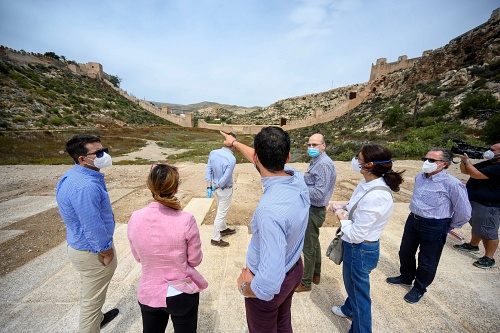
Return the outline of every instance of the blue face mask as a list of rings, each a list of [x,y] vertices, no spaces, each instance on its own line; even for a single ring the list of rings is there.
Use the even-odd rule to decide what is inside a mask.
[[[314,158],[319,156],[320,154],[319,148],[308,148],[308,153],[310,157]]]

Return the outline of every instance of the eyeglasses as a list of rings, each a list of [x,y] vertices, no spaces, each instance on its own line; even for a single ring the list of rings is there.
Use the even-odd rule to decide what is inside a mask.
[[[423,158],[420,159],[425,162],[425,161],[429,161],[431,163],[435,163],[437,161],[441,161],[443,160],[438,160],[436,159],[423,157]]]
[[[307,147],[316,147],[322,145],[322,144],[313,143],[309,143],[308,142]]]
[[[104,148],[102,149],[101,149],[91,153],[88,153],[84,156],[92,155],[96,155],[97,158],[99,158],[103,157],[104,153],[108,153],[108,148]]]

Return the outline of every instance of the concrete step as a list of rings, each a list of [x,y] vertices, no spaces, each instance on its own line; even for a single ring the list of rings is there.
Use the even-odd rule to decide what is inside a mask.
[[[373,330],[377,332],[493,332],[499,327],[500,293],[498,286],[499,269],[483,270],[474,267],[470,264],[477,256],[456,251],[451,247],[458,242],[449,239],[445,247],[436,279],[418,305],[409,305],[402,298],[409,289],[385,283],[386,277],[397,275],[399,268],[398,250],[407,213],[407,204],[397,204],[397,208],[381,239],[381,253],[379,265],[370,275],[372,300]],[[66,244],[62,243],[57,247],[10,273],[0,279],[0,333],[25,332],[76,332],[78,319],[79,277],[66,257]],[[209,287],[200,294],[198,332],[247,332],[244,301],[237,289],[236,280],[245,264],[245,256],[250,237],[247,227],[236,226],[237,233],[224,238],[231,244],[226,249],[209,245],[214,226],[201,225],[200,230],[204,260],[198,268],[209,283]],[[332,315],[331,305],[341,305],[346,297],[342,276],[342,266],[337,266],[323,256],[321,284],[313,286],[313,291],[294,294],[292,309],[292,319],[295,332],[347,332],[351,321]],[[138,332],[142,330],[141,316],[136,296],[138,281],[142,270],[131,254],[126,234],[127,224],[118,224],[115,233],[115,242],[119,263],[109,288],[103,311],[116,307],[120,308],[120,315],[102,332]],[[320,240],[323,253],[333,237],[336,228],[321,228]],[[466,236],[470,229],[459,231]],[[173,332],[171,324],[166,332]]]

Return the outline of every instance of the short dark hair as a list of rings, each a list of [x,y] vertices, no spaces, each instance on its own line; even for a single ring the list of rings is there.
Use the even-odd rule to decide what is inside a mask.
[[[236,139],[237,139],[235,134],[232,132],[228,132],[230,133],[226,133],[229,135]]]
[[[92,135],[74,135],[66,144],[66,150],[71,157],[72,157],[76,164],[78,164],[78,156],[84,156],[89,152],[85,146],[86,144],[97,142],[101,142],[100,138]]]
[[[282,128],[273,126],[265,127],[254,137],[254,148],[260,162],[269,172],[278,172],[284,170],[284,166],[289,155],[290,149],[290,138],[287,132],[285,132]]]

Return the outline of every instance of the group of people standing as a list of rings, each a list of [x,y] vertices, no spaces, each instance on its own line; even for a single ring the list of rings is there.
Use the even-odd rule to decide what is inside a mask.
[[[393,170],[392,153],[379,144],[365,144],[352,161],[352,169],[364,176],[347,203],[329,202],[333,194],[336,178],[334,163],[326,154],[326,145],[322,134],[311,135],[307,145],[311,162],[305,174],[286,165],[290,159],[290,137],[280,127],[265,127],[254,137],[253,148],[238,141],[233,133],[220,132],[224,139],[223,148],[210,152],[206,173],[207,190],[214,190],[218,205],[211,245],[224,247],[230,244],[220,238],[236,231],[227,227],[226,216],[231,203],[233,181],[232,176],[236,161],[234,154],[237,150],[255,166],[261,177],[264,191],[250,223],[252,234],[246,257],[246,265],[237,279],[237,288],[244,298],[248,332],[292,332],[291,308],[293,293],[311,291],[313,284],[320,284],[322,254],[319,239],[319,231],[329,210],[339,219],[343,233],[342,239],[344,251],[342,273],[347,296],[343,305],[331,307],[335,315],[352,319],[351,332],[372,332],[369,274],[378,264],[380,249],[380,237],[394,209],[393,192],[398,190],[403,181],[402,172]],[[466,187],[457,179],[446,172],[453,158],[449,151],[440,148],[429,151],[424,158],[423,172],[416,176],[414,190],[400,248],[400,276],[386,278],[388,283],[412,286],[404,298],[408,303],[417,303],[433,281],[448,231],[452,228],[459,228],[470,220],[472,227],[472,242],[455,247],[462,251],[479,252],[478,244],[482,240],[487,253],[473,265],[483,268],[495,267],[493,256],[498,245],[500,205],[500,145],[495,143],[484,157],[490,159],[472,166],[466,155],[461,156],[461,171],[471,177]],[[202,262],[201,240],[196,222],[191,214],[183,212],[176,196],[179,186],[179,170],[172,165],[155,163],[151,167],[146,183],[154,199],[148,206],[133,213],[128,224],[128,238],[134,258],[141,263],[142,273],[138,288],[138,300],[145,332],[164,332],[171,317],[175,332],[196,332],[200,291],[208,287],[208,283],[195,268]],[[97,332],[119,314],[118,308],[102,313],[106,292],[117,264],[113,243],[114,219],[101,168],[111,165],[111,158],[97,136],[77,135],[66,143],[66,150],[75,162],[74,168],[65,173],[57,185],[56,197],[61,215],[67,227],[68,257],[80,275],[80,332]],[[415,256],[419,247],[418,264]]]

